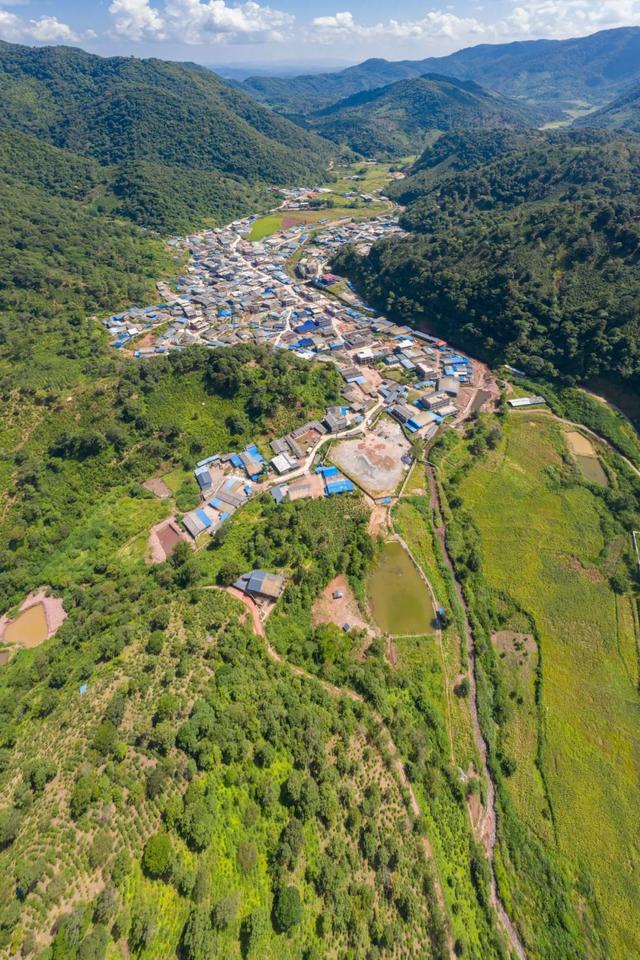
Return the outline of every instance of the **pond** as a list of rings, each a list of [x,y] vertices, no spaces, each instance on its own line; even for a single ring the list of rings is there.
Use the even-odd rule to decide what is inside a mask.
[[[48,624],[44,604],[36,603],[23,611],[11,622],[6,627],[3,637],[4,643],[9,645],[14,644],[27,648],[37,646],[46,640],[49,632]]]
[[[369,578],[368,587],[369,604],[374,618],[380,630],[393,635],[424,634],[431,632],[434,628],[435,614],[428,589],[402,545],[396,541],[390,541],[384,545]]]

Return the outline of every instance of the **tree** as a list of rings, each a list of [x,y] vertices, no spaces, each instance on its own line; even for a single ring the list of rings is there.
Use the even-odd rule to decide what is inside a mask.
[[[93,913],[93,919],[95,923],[108,925],[115,915],[119,904],[119,900],[117,892],[113,886],[106,886],[97,897],[95,903]]]
[[[249,873],[255,868],[258,857],[258,852],[255,844],[249,841],[245,841],[240,843],[237,856],[240,867],[244,874]]]
[[[183,960],[210,960],[213,950],[214,936],[207,908],[203,906],[196,906],[191,910],[182,934],[180,946],[180,952]]]
[[[57,768],[53,762],[39,760],[41,761],[35,761],[27,766],[23,773],[24,779],[36,796],[40,795],[44,790],[45,786],[55,777]]]
[[[215,819],[207,801],[203,796],[192,799],[188,797],[185,803],[184,810],[179,824],[180,832],[187,843],[194,849],[200,851],[204,850],[211,840],[215,827]]]
[[[97,925],[91,930],[87,936],[81,943],[78,950],[78,960],[101,960],[105,957],[109,939],[109,935],[105,926],[101,925]]]
[[[159,832],[148,839],[143,852],[142,865],[145,873],[153,879],[169,879],[173,862],[173,850],[169,836],[164,832]]]
[[[215,904],[212,913],[213,926],[218,930],[224,930],[234,921],[237,915],[240,904],[240,896],[238,892],[234,892],[224,897]]]
[[[109,834],[106,830],[99,830],[96,834],[89,850],[88,858],[91,867],[95,869],[103,865],[107,860],[111,852],[112,844],[111,838]]]
[[[0,811],[0,850],[11,845],[15,840],[20,828],[21,819],[19,811],[13,807],[7,807]]]
[[[275,895],[273,909],[273,925],[277,932],[282,933],[288,933],[301,922],[303,911],[302,903],[298,889],[294,886],[288,886],[279,889]]]
[[[130,948],[135,951],[146,949],[149,947],[155,935],[157,927],[154,914],[150,907],[142,903],[138,903],[134,909],[128,940]]]

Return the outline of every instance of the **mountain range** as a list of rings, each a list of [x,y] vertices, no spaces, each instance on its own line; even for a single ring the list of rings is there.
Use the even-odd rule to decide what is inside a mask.
[[[533,109],[497,94],[491,93],[472,81],[463,81],[432,74],[412,79],[402,80],[384,87],[356,94],[306,118],[306,124],[324,137],[350,147],[357,152],[369,156],[392,158],[421,152],[428,138],[451,129],[485,127],[531,127],[540,121]]]
[[[267,200],[266,185],[298,182],[321,173],[332,147],[258,103],[254,98],[232,87],[206,69],[193,65],[122,57],[102,58],[69,47],[31,48],[0,42],[0,100],[3,106],[0,127],[31,137],[31,147],[25,150],[25,164],[31,149],[44,159],[43,144],[63,150],[80,160],[92,161],[91,177],[102,184],[91,196],[108,195],[110,208],[141,224],[175,232],[189,229],[198,219],[233,216]],[[18,176],[23,166],[16,164],[11,172]]]
[[[360,92],[430,73],[479,82],[485,87],[510,97],[541,106],[549,119],[559,118],[568,110],[605,103],[635,81],[640,81],[640,27],[629,27],[599,32],[588,37],[566,40],[541,40],[492,45],[486,44],[464,49],[445,57],[435,57],[414,61],[391,61],[372,59],[338,72],[289,78],[250,77],[242,84],[244,89],[282,113],[292,116],[307,115]]]

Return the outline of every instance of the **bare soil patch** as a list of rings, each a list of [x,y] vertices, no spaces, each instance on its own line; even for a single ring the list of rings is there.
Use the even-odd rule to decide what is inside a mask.
[[[576,456],[596,457],[596,452],[591,441],[582,434],[576,431],[571,431],[564,434],[571,452]]]
[[[312,615],[314,626],[324,623],[332,623],[341,628],[348,623],[350,628],[356,628],[365,630],[373,637],[376,632],[363,616],[355,597],[345,577],[341,575],[333,579],[324,590],[313,606]],[[342,597],[338,598],[333,597],[334,592],[342,592]]]
[[[170,517],[151,528],[149,535],[149,545],[151,553],[150,559],[152,563],[161,563],[171,556],[177,545],[182,541],[191,543],[186,535],[179,527],[174,517]]]
[[[380,536],[385,537],[389,531],[389,525],[387,509],[383,504],[373,504],[371,511],[369,523],[369,533],[374,538]]]
[[[160,499],[165,499],[170,498],[172,494],[171,491],[166,484],[161,478],[156,477],[148,480],[141,485],[147,490]]]
[[[374,432],[365,437],[341,442],[331,453],[331,459],[336,464],[372,497],[377,498],[393,495],[403,478],[407,466],[402,461],[402,456],[409,452],[410,446],[399,425],[393,421],[383,418]]]

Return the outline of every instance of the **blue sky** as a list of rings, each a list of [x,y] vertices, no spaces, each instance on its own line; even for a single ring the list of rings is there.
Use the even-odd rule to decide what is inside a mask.
[[[416,59],[448,53],[463,46],[547,37],[560,38],[583,35],[602,29],[627,25],[640,25],[640,0],[475,0],[457,0],[451,4],[421,0],[195,0],[0,0],[0,39],[27,44],[71,43],[101,54],[129,54],[195,61],[208,64],[281,63],[312,64],[357,62],[370,56]]]

